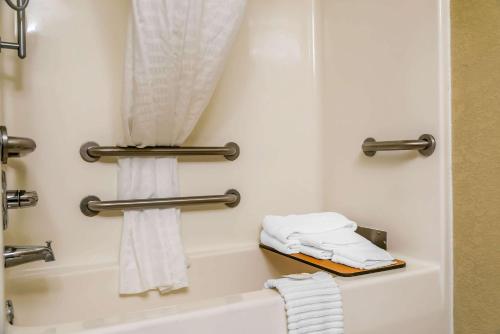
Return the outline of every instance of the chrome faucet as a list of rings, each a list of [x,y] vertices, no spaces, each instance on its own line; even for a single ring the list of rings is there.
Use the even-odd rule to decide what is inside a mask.
[[[44,260],[46,262],[55,261],[55,257],[53,251],[51,247],[51,241],[47,241],[45,246],[4,246],[4,259],[6,268],[23,264],[31,262]]]

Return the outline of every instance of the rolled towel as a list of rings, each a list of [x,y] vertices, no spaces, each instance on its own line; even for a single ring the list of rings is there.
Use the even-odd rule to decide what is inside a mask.
[[[342,305],[340,291],[335,281],[332,276],[324,272],[318,272],[314,274],[307,274],[289,275],[280,279],[268,280],[265,284],[265,288],[276,288],[282,296],[285,302],[289,333],[343,333],[343,318]]]
[[[262,230],[261,232],[260,239],[261,243],[267,246],[277,250],[282,253],[287,254],[293,254],[299,252],[300,243],[296,240],[289,241],[285,243],[282,242],[268,234],[266,231]]]
[[[354,231],[357,227],[356,223],[351,221],[341,214],[333,212],[324,212],[322,213],[315,213],[298,215],[280,216],[275,216],[271,215],[264,217],[262,225],[264,230],[270,235],[279,240],[283,243],[287,243],[291,240],[298,238],[298,234],[322,233],[343,228],[348,228]]]

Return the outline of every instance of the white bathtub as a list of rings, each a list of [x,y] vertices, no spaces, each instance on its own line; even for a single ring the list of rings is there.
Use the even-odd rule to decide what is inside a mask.
[[[6,297],[13,301],[15,309],[15,325],[7,327],[7,333],[21,334],[44,333],[58,334],[63,333],[205,333],[230,334],[262,333],[277,334],[286,333],[286,321],[282,300],[275,291],[262,289],[263,282],[268,278],[294,272],[315,271],[315,269],[286,258],[252,247],[199,254],[191,254],[190,259],[190,287],[186,290],[163,296],[153,293],[141,296],[119,297],[117,293],[117,267],[113,265],[9,271],[6,278]],[[407,268],[355,278],[337,278],[343,293],[346,334],[371,333],[433,333],[440,334],[446,332],[446,316],[438,266],[409,259]]]

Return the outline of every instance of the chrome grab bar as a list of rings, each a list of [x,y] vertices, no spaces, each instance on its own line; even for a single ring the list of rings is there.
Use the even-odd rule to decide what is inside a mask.
[[[188,197],[155,198],[147,199],[116,200],[110,201],[101,201],[97,196],[88,196],[82,199],[80,205],[80,209],[83,214],[90,217],[97,215],[100,211],[124,210],[131,209],[140,210],[145,209],[168,208],[183,206],[207,204],[213,204],[222,203],[229,207],[235,207],[239,204],[241,196],[239,192],[234,189],[230,189],[223,195],[194,196]]]
[[[215,155],[223,156],[228,160],[232,161],[238,158],[239,154],[239,146],[235,143],[231,142],[222,147],[178,147],[168,146],[134,147],[104,146],[100,146],[94,142],[87,142],[80,147],[80,154],[83,160],[90,162],[98,161],[100,157],[112,156],[133,157],[140,156],[144,157],[165,156],[172,156]]]
[[[362,149],[365,155],[370,156],[374,156],[377,151],[409,150],[418,150],[422,155],[426,156],[430,156],[434,152],[436,144],[436,140],[432,135],[428,134],[424,134],[419,137],[418,140],[409,140],[387,141],[377,141],[373,138],[369,138],[365,139],[362,145]]]

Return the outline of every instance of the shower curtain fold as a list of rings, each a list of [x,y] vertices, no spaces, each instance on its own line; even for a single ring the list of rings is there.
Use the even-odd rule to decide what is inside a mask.
[[[132,12],[128,33],[125,62],[122,119],[123,138],[119,144],[137,146],[180,145],[186,140],[210,100],[223,69],[231,44],[235,37],[243,16],[246,0],[132,0]],[[120,294],[133,294],[155,289],[165,292],[187,286],[186,262],[179,230],[179,209],[153,209],[125,211],[120,254]],[[118,197],[122,199],[165,197],[179,196],[176,158],[127,158],[119,160]]]

